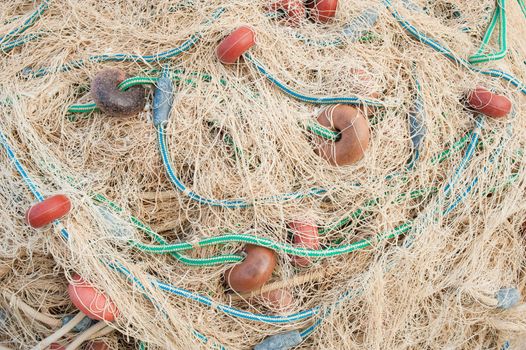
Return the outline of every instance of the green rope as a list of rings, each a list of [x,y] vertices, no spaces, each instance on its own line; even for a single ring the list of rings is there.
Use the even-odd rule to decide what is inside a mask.
[[[136,76],[137,77],[132,77],[125,80],[118,85],[118,88],[123,91],[125,91],[135,86],[140,85],[155,84],[159,78],[154,77]],[[67,111],[70,113],[91,113],[99,110],[95,103],[88,103],[84,104],[75,104],[68,107]]]
[[[468,58],[469,62],[473,64],[499,60],[505,57],[507,53],[507,31],[505,3],[506,0],[497,0],[497,5],[494,11],[493,16],[486,32],[482,40],[482,44],[476,53]],[[499,44],[500,48],[498,52],[486,54],[483,53],[487,46],[496,27],[497,23],[500,25]]]
[[[227,254],[229,255],[222,255],[204,258],[192,258],[176,252],[171,252],[170,255],[184,264],[191,266],[200,266],[198,267],[210,266],[229,263],[236,263],[242,261],[243,257],[239,255]],[[147,225],[134,216],[129,215],[127,218],[129,222],[133,224],[136,228],[145,233],[151,238],[161,245],[167,244],[163,237],[154,231]],[[113,202],[103,195],[98,193],[92,193],[91,195],[92,199],[98,203],[102,204],[113,212],[120,215],[124,211],[120,206]],[[66,179],[72,186],[76,187],[76,181],[71,177],[67,176]],[[54,166],[51,167],[55,170]]]
[[[193,266],[208,266],[227,263],[235,263],[243,260],[242,256],[236,255],[229,255],[217,256],[206,258],[191,258],[178,253],[179,250],[187,250],[194,249],[194,246],[188,243],[169,244],[158,234],[137,218],[129,215],[128,219],[134,226],[145,233],[151,238],[156,241],[159,245],[149,245],[134,240],[130,240],[130,244],[146,252],[157,253],[169,253],[175,258],[185,264]],[[319,233],[322,235],[341,228],[353,220],[360,219],[367,210],[379,204],[380,200],[377,198],[366,202],[363,208],[358,209],[350,215],[331,225],[319,229]],[[469,138],[469,133],[443,152],[432,158],[432,163],[441,162],[463,147]],[[437,188],[433,187],[425,189],[420,189],[398,195],[392,203],[399,203],[407,198],[414,199],[430,194],[436,193]],[[118,214],[122,213],[123,209],[113,202],[101,194],[94,194],[93,199],[98,202],[105,205],[114,212]],[[347,253],[354,250],[361,249],[370,245],[371,241],[364,240],[348,246],[336,255]],[[244,235],[228,235],[232,240],[229,242],[242,242],[249,243],[261,239],[254,236]],[[405,227],[410,223],[406,223],[394,229],[393,232],[382,233],[376,237],[383,237],[397,236],[405,232]],[[268,243],[271,241],[263,239],[263,243],[271,248],[279,249],[288,252],[295,247],[290,245],[280,245],[280,243]],[[211,244],[206,240],[198,244],[204,246]],[[302,252],[305,254],[314,254],[311,256],[316,256],[320,253]],[[332,250],[328,250],[327,256],[332,256]]]
[[[243,257],[238,255],[225,255],[206,258],[191,258],[178,253],[182,251],[228,243],[238,243],[253,244],[266,247],[278,251],[294,255],[323,258],[345,254],[368,247],[374,243],[393,238],[403,234],[411,229],[411,220],[398,226],[393,230],[380,233],[370,239],[364,239],[354,243],[320,250],[312,250],[299,247],[286,243],[275,242],[269,239],[246,234],[230,234],[222,236],[203,239],[196,244],[185,242],[170,244],[148,226],[132,215],[127,219],[137,228],[145,233],[158,243],[155,245],[147,244],[134,240],[130,240],[129,244],[145,252],[159,254],[167,253],[183,263],[192,266],[209,266],[219,264],[242,262]],[[369,209],[379,204],[381,200],[377,198],[366,202],[363,208],[358,209],[349,216],[332,225],[318,230],[321,235],[341,228],[354,219],[358,219]],[[399,194],[391,203],[398,203],[409,198],[414,199],[438,192],[438,188],[432,187]],[[455,151],[459,150],[469,137],[468,133],[449,148],[431,159],[442,161],[452,155]],[[121,214],[124,210],[101,194],[95,194],[91,197],[99,203],[103,204],[117,214]],[[504,187],[518,179],[518,174],[514,174],[504,183],[499,186]],[[494,193],[498,188],[493,188],[485,193]],[[342,238],[333,243],[339,244],[344,239]]]
[[[125,80],[118,85],[118,88],[122,91],[126,91],[131,88],[138,85],[152,85],[156,83],[157,83],[158,79],[157,77],[136,76],[136,77],[129,78]]]
[[[34,24],[49,7],[50,0],[44,0],[30,16],[18,27],[12,30],[7,34],[0,38],[0,44],[6,44],[15,37],[22,34]]]
[[[431,159],[431,164],[438,164],[442,162],[450,156],[451,154],[456,152],[463,148],[466,143],[468,142],[471,137],[471,132],[465,134],[461,139],[457,141],[449,148],[443,151],[437,155],[432,158]]]
[[[139,76],[126,79],[117,86],[120,90],[125,91],[135,86],[142,85],[153,85],[158,81],[158,77]],[[309,121],[306,126],[307,129],[315,134],[328,140],[337,141],[340,137],[340,133],[331,130],[313,121]],[[88,114],[99,110],[95,103],[88,103],[84,104],[75,104],[68,107],[67,112],[74,114]],[[178,82],[182,81],[186,84],[196,85],[193,79],[183,79],[178,75],[185,72],[181,70],[176,70],[171,73],[171,78]],[[190,75],[201,79],[208,82],[212,80],[212,76],[197,72],[192,72]],[[225,135],[224,140],[226,143],[235,148],[236,153],[242,154],[242,150],[233,144],[233,140],[230,135]],[[220,79],[219,81],[222,85],[226,84],[226,80]],[[75,118],[70,118],[71,122],[77,119]],[[156,70],[152,70],[151,73],[156,73]]]
[[[309,120],[305,126],[306,129],[316,135],[328,140],[333,141],[338,141],[341,137],[340,133],[331,130],[312,120]]]
[[[125,91],[135,86],[142,85],[153,85],[158,81],[158,77],[142,76],[137,76],[126,79],[118,85],[119,90]],[[76,104],[69,106],[67,111],[70,113],[84,113],[88,114],[99,110],[98,109],[95,103],[88,103],[84,104]],[[171,71],[170,72],[170,76],[174,81],[196,86],[196,81],[190,78],[184,79],[179,76],[185,73],[185,71],[180,69],[176,69]],[[204,73],[192,72],[188,75],[197,78],[209,83],[213,79],[211,75]],[[159,70],[151,70],[147,73],[156,74],[160,73]],[[225,85],[226,81],[223,79],[219,79],[220,84]]]
[[[362,220],[365,216],[366,211],[376,206],[380,203],[380,197],[375,199],[371,199],[366,202],[363,207],[356,210],[348,216],[333,224],[327,227],[323,227],[318,230],[319,234],[322,235],[340,229],[348,224],[352,221]],[[398,204],[407,199],[415,199],[427,195],[434,194],[438,192],[438,188],[434,187],[432,187],[425,189],[420,189],[416,190],[406,193],[399,194],[390,204]],[[383,194],[388,195],[389,191]]]
[[[95,103],[89,103],[85,104],[78,104],[72,105],[66,110],[70,113],[91,113],[95,111],[98,111],[98,108]]]
[[[525,18],[526,18],[526,5],[523,0],[517,0],[521,9],[522,12]]]
[[[327,227],[320,228],[318,232],[322,235],[341,228],[345,226],[354,220],[361,220],[367,209],[371,209],[375,206],[379,204],[379,198],[367,200],[363,208],[359,208],[348,216]],[[470,140],[471,132],[465,135],[459,140],[454,143],[447,149],[430,159],[431,164],[441,163],[455,153],[461,150],[466,144]],[[405,193],[400,194],[391,204],[399,204],[402,200],[408,196],[411,199],[415,199],[423,196],[426,194],[432,194],[436,193],[437,189],[436,187],[432,187],[425,189],[420,189],[409,192],[409,194]],[[407,181],[407,177],[403,177],[402,181]],[[387,195],[388,191],[384,194]]]
[[[244,257],[237,255],[224,255],[205,258],[193,258],[174,252],[169,252],[173,257],[184,264],[192,266],[209,266],[228,263],[236,263],[242,261]],[[150,227],[143,223],[137,218],[133,216],[129,216],[128,218],[131,223],[137,228],[148,235],[148,236],[156,241],[161,246],[167,246],[167,241],[154,231]],[[118,214],[122,213],[123,209],[113,202],[101,194],[96,194],[92,195],[94,200],[102,204],[106,204],[109,209]],[[130,241],[132,245],[136,245],[138,241]]]
[[[23,45],[31,41],[37,40],[37,39],[41,38],[43,34],[41,33],[33,33],[27,35],[21,36],[14,40],[10,41],[9,42],[0,44],[0,52],[8,53],[9,52],[15,48]]]
[[[186,242],[164,245],[154,245],[144,244],[140,242],[129,242],[133,245],[145,252],[159,254],[190,250],[196,247],[200,248],[205,247],[236,242],[237,243],[251,244],[261,246],[285,253],[297,256],[324,258],[346,254],[354,251],[363,249],[370,246],[374,243],[393,238],[403,234],[411,229],[411,222],[407,222],[398,226],[392,230],[380,233],[369,239],[364,239],[351,244],[347,244],[336,247],[331,247],[319,250],[315,250],[294,246],[288,243],[275,242],[269,239],[247,234],[229,234],[217,237],[206,238],[201,240],[194,245]]]

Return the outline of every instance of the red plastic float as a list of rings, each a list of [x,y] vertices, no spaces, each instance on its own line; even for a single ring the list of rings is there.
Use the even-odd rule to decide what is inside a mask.
[[[468,94],[467,105],[472,109],[493,118],[501,118],[505,116],[510,112],[512,108],[512,104],[510,100],[505,96],[496,94],[482,87],[477,87]]]
[[[34,228],[41,228],[66,215],[71,209],[71,203],[68,197],[64,195],[54,195],[30,207],[27,211],[25,217],[28,224]]]
[[[284,13],[286,18],[284,21],[288,24],[294,26],[299,25],[302,20],[306,17],[306,8],[302,0],[275,0],[270,3],[269,10],[272,11],[280,11]]]
[[[321,23],[325,23],[329,21],[334,17],[335,17],[338,5],[338,0],[315,0],[307,2],[310,9],[310,17],[314,20]]]
[[[327,160],[330,164],[339,166],[352,164],[362,159],[369,144],[370,133],[367,120],[362,112],[356,108],[345,105],[336,105],[326,109],[318,116],[317,121],[323,126],[340,132],[341,138],[337,141],[326,141],[318,137],[319,148],[315,152]]]
[[[277,311],[285,311],[289,309],[293,302],[293,295],[289,289],[277,289],[267,292],[261,293],[260,297],[265,301],[269,303],[271,307]]]
[[[48,348],[48,350],[64,350],[66,349],[65,346],[62,345],[58,343],[52,343]]]
[[[380,93],[375,90],[375,83],[371,77],[366,70],[358,68],[351,68],[350,72],[353,79],[352,84],[353,91],[359,95],[367,96],[376,99],[380,98]],[[367,118],[374,111],[375,107],[363,105],[358,107],[365,115]]]
[[[245,247],[246,257],[243,262],[234,266],[225,272],[225,279],[231,288],[233,290],[240,293],[247,293],[258,289],[264,285],[270,278],[276,264],[276,257],[273,251],[267,248],[252,245],[248,245]]]
[[[293,242],[296,246],[305,248],[314,249],[316,250],[320,248],[319,235],[317,226],[311,223],[297,222],[292,222],[288,224],[288,225],[293,232]],[[292,256],[292,262],[295,266],[300,267],[308,267],[311,263],[311,259],[308,257]]]
[[[109,322],[114,321],[118,314],[118,311],[114,303],[102,293],[96,290],[95,288],[85,281],[77,273],[72,275],[73,282],[68,287],[68,294],[73,304],[88,317],[95,320],[103,320]]]
[[[249,49],[255,44],[255,33],[250,27],[246,26],[242,26],[235,30],[222,40],[218,46],[216,50],[216,54],[220,61],[225,64],[233,64]]]
[[[84,349],[87,350],[109,350],[109,347],[105,342],[101,341],[92,341],[86,345]]]

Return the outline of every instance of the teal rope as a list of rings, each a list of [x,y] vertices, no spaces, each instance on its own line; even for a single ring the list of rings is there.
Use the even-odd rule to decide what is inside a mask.
[[[392,230],[380,233],[368,239],[364,239],[352,244],[347,244],[337,247],[332,247],[319,250],[297,247],[287,243],[275,242],[273,240],[248,234],[230,234],[221,236],[202,239],[193,245],[189,243],[185,242],[164,245],[162,246],[145,244],[138,242],[132,242],[131,244],[146,252],[158,254],[182,251],[194,249],[194,246],[199,248],[229,243],[240,243],[257,245],[288,254],[297,256],[306,257],[324,258],[347,254],[354,251],[361,250],[372,245],[374,243],[390,239],[408,232],[411,228],[411,222],[406,222]]]
[[[338,104],[361,105],[380,107],[385,107],[385,105],[382,101],[356,97],[357,96],[343,97],[329,97],[309,96],[295,91],[291,88],[268,72],[267,68],[247,52],[242,55],[246,61],[254,65],[259,72],[272,83],[285,93],[290,96],[298,100],[306,103],[321,104]]]
[[[436,51],[448,58],[452,61],[474,72],[493,77],[502,79],[517,87],[522,93],[526,95],[526,85],[511,74],[496,69],[482,70],[472,65],[467,61],[461,58],[450,50],[434,40],[428,37],[401,16],[393,6],[390,0],[383,0],[384,6],[390,11],[392,15],[402,28],[406,30],[410,34],[421,42],[429,46]]]
[[[9,42],[0,44],[0,51],[7,53],[14,49],[27,43],[38,39],[42,37],[42,34],[38,33],[34,33],[26,35],[25,35]]]
[[[201,266],[199,267],[209,266],[232,263],[236,263],[242,261],[243,257],[239,255],[230,255],[232,254],[211,257],[203,258],[194,258],[186,256],[177,252],[170,252],[169,254],[177,260],[184,264],[191,266]],[[136,228],[145,233],[151,238],[161,245],[167,245],[167,241],[154,231],[147,225],[141,222],[140,220],[133,216],[129,216],[128,219]],[[109,209],[118,214],[122,213],[123,209],[113,202],[101,194],[94,194],[93,199],[98,202],[106,204]],[[134,240],[129,241],[132,245],[136,246],[138,242]]]
[[[486,62],[499,60],[505,57],[507,53],[507,25],[505,5],[505,0],[497,0],[497,6],[495,10],[489,26],[482,40],[482,44],[476,53],[468,58],[469,62],[473,64]],[[497,24],[497,20],[500,27],[499,42],[500,49],[498,52],[489,54],[482,54],[488,44]]]
[[[133,62],[158,63],[177,56],[191,49],[202,37],[202,33],[199,32],[194,34],[181,45],[178,47],[159,53],[151,55],[119,54],[107,54],[90,56],[87,60],[75,60],[55,68],[44,67],[35,71],[29,68],[24,69],[23,74],[26,78],[35,78],[44,76],[51,73],[65,72],[82,67],[88,62],[94,63],[111,62]],[[203,23],[204,26],[208,27],[218,19],[226,10],[225,8],[219,8],[214,11],[209,20]]]
[[[34,24],[49,7],[50,0],[43,0],[41,4],[37,7],[36,11],[29,16],[23,23],[22,25],[12,30],[7,34],[0,38],[0,44],[5,44],[16,36],[22,34]]]

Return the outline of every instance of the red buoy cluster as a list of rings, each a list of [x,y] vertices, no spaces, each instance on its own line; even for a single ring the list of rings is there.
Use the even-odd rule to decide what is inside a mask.
[[[269,5],[268,11],[279,12],[283,14],[283,21],[291,26],[295,26],[299,25],[301,21],[307,17],[316,22],[321,23],[326,23],[335,17],[338,5],[338,0],[309,0],[305,1],[301,0],[273,0]]]
[[[251,245],[247,245],[244,249],[246,256],[244,261],[230,268],[226,271],[224,276],[225,280],[231,289],[238,293],[248,293],[256,291],[260,289],[271,279],[277,260],[274,251],[264,247]],[[288,225],[292,233],[292,241],[295,246],[312,250],[320,249],[319,235],[317,226],[313,222],[307,221],[292,221]],[[272,290],[263,292],[256,298],[268,304],[276,311],[286,311],[292,304],[294,299],[291,290],[287,288],[277,288]],[[308,267],[312,262],[310,258],[304,257],[292,256],[291,259],[293,265],[299,268]]]
[[[268,6],[268,11],[278,12],[282,13],[285,21],[288,25],[297,26],[307,15],[313,20],[320,23],[325,23],[335,16],[338,4],[338,0],[310,0],[306,1],[300,0],[272,0]],[[255,34],[254,30],[247,26],[241,26],[232,32],[221,41],[216,50],[216,54],[220,61],[225,64],[233,64],[249,49],[255,45]]]

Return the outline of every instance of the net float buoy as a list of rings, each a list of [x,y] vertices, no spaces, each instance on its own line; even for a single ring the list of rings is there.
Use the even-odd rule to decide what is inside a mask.
[[[375,83],[370,74],[366,70],[359,68],[351,68],[350,71],[352,78],[353,76],[352,86],[353,90],[359,95],[367,96],[376,99],[380,99],[380,93],[376,90]],[[372,114],[375,109],[375,107],[363,105],[358,108],[368,117]]]
[[[246,258],[240,263],[234,266],[225,272],[225,279],[232,290],[241,293],[247,293],[258,289],[264,285],[269,280],[276,265],[276,257],[273,251],[267,248],[251,245],[247,245],[244,250],[246,253]]]
[[[289,310],[293,302],[293,295],[289,289],[276,289],[270,291],[261,293],[260,298],[264,301],[268,303],[271,308],[277,311],[284,311]]]
[[[87,350],[109,350],[109,347],[105,342],[101,341],[91,341],[86,345],[84,349]]]
[[[125,117],[135,115],[144,110],[146,102],[146,91],[144,87],[140,86],[134,86],[125,91],[120,90],[118,87],[119,84],[129,77],[124,71],[116,68],[109,68],[101,71],[94,77],[91,83],[91,95],[96,104],[99,109],[110,116],[121,117]]]
[[[250,27],[246,26],[241,26],[232,32],[221,41],[216,50],[216,54],[220,61],[225,64],[233,64],[247,51],[253,46],[255,45],[255,32]]]
[[[118,314],[118,311],[115,305],[107,296],[96,289],[77,274],[73,274],[72,277],[73,281],[68,285],[68,294],[73,304],[83,313],[90,318],[95,320],[111,322],[114,321]]]
[[[338,5],[338,0],[312,0],[307,2],[310,9],[310,18],[317,22],[322,23],[326,23],[335,17]]]
[[[469,108],[493,118],[501,118],[509,114],[512,108],[512,102],[505,96],[496,94],[482,87],[477,87],[469,93],[467,99],[467,104]]]
[[[28,209],[25,215],[26,222],[33,228],[41,228],[64,216],[70,212],[71,208],[71,202],[67,196],[60,194],[51,196],[32,206]]]
[[[318,229],[316,225],[310,223],[298,222],[292,222],[288,224],[293,234],[293,244],[299,247],[312,249],[316,250],[320,248],[319,237]],[[294,266],[299,267],[306,267],[310,265],[312,261],[309,257],[292,256],[292,262]]]
[[[318,146],[316,153],[333,165],[339,166],[352,164],[362,159],[369,144],[370,134],[368,123],[362,112],[356,108],[346,105],[336,105],[326,109],[317,117],[317,121],[323,126],[341,133],[340,139],[336,141],[329,141],[318,139]]]
[[[283,21],[288,24],[292,26],[298,26],[302,20],[306,17],[306,8],[302,0],[273,0],[269,6],[269,11],[279,12],[283,14]]]

